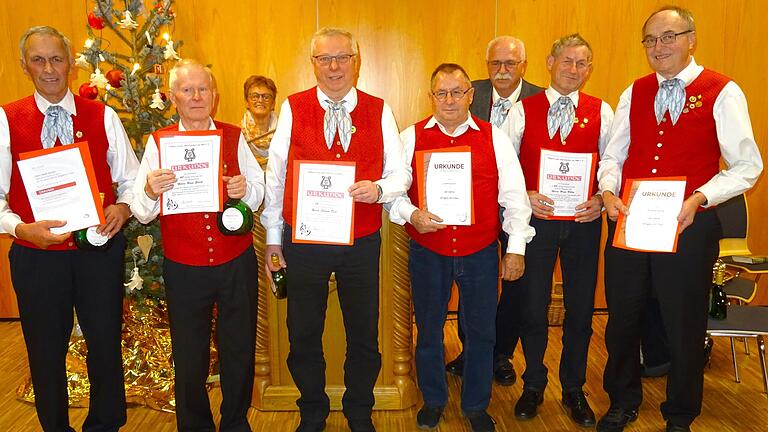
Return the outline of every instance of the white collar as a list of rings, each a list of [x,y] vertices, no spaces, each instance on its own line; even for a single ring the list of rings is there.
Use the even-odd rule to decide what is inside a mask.
[[[39,92],[35,91],[34,96],[35,101],[38,109],[44,114],[45,114],[48,108],[53,105],[57,105],[60,106],[72,115],[77,115],[75,106],[74,97],[71,91],[68,89],[65,95],[58,103],[52,103],[45,99]]]
[[[346,101],[345,106],[348,112],[352,112],[356,106],[358,100],[357,95],[356,88],[352,87],[348,93],[342,98],[342,101]],[[316,89],[318,101],[325,111],[328,109],[328,100],[332,99],[322,91],[318,85]]]
[[[561,97],[563,96],[567,97],[571,99],[574,105],[574,107],[578,107],[579,95],[579,91],[577,90],[566,95],[562,95],[550,85],[545,91],[545,94],[549,102],[550,106]]]
[[[474,129],[479,131],[480,130],[476,123],[470,114],[468,113],[467,121],[466,120],[455,128],[453,134],[447,132],[446,128],[433,116],[429,120],[425,125],[423,129],[428,129],[434,127],[436,124],[443,134],[454,137],[460,136],[470,128]]]

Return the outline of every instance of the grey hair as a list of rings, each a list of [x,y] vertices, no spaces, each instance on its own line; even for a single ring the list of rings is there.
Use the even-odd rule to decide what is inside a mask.
[[[641,36],[645,37],[645,31],[648,23],[651,18],[657,14],[664,11],[672,11],[678,14],[678,15],[688,26],[688,30],[692,31],[696,31],[695,24],[693,15],[690,10],[677,6],[671,5],[665,5],[651,13],[644,23],[642,29],[642,34]]]
[[[564,48],[569,47],[578,47],[583,46],[587,48],[588,52],[588,61],[591,62],[593,57],[593,53],[590,44],[578,33],[574,33],[569,35],[564,36],[558,39],[553,43],[550,53],[551,57],[557,57]]]
[[[488,43],[486,51],[486,60],[489,60],[491,49],[496,45],[500,43],[508,43],[512,44],[517,47],[520,52],[521,56],[521,61],[525,61],[527,59],[526,54],[525,46],[522,40],[508,35],[503,35],[495,38]]]
[[[60,39],[64,46],[68,63],[72,65],[72,53],[70,40],[64,35],[56,29],[50,26],[33,26],[26,30],[19,42],[19,49],[21,57],[21,62],[25,63],[28,39],[34,35],[45,35],[55,37]]]
[[[352,33],[340,28],[330,27],[323,27],[314,34],[311,40],[310,45],[310,56],[315,56],[315,50],[318,40],[323,37],[328,37],[339,36],[346,37],[349,41],[354,55],[358,55],[358,45],[356,40]]]
[[[169,73],[169,88],[173,91],[175,90],[178,79],[179,70],[183,68],[198,67],[205,71],[209,78],[212,90],[216,90],[217,86],[215,78],[210,67],[199,62],[193,59],[182,59],[173,66]]]

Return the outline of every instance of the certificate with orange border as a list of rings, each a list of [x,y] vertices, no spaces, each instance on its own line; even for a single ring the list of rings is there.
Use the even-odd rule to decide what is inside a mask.
[[[592,195],[598,157],[597,153],[579,153],[563,152],[541,149],[538,183],[538,192],[546,196],[554,201],[554,215],[547,218],[558,220],[574,220],[576,215],[576,207],[589,199]]]
[[[158,133],[158,151],[160,168],[173,170],[177,180],[172,189],[161,194],[160,215],[166,215],[205,212],[219,212],[223,210],[223,202],[224,196],[222,175],[223,169],[222,140],[223,134],[221,130],[209,130],[207,131],[163,131]]]
[[[417,184],[420,207],[440,217],[445,225],[472,225],[475,221],[472,181],[472,171],[471,150],[469,146],[459,146],[430,150],[415,151]]]
[[[51,228],[51,233],[60,234],[106,223],[104,215],[93,165],[87,142],[78,143],[22,153],[19,156],[18,167],[35,220],[63,220],[67,222],[63,227]]]
[[[356,162],[340,162],[295,160],[293,166],[293,202],[292,213],[293,217],[292,242],[297,243],[352,245],[354,240],[354,210],[355,204],[347,189],[355,183]]]
[[[628,179],[623,187],[622,200],[629,209],[628,215],[619,214],[612,244],[614,247],[643,252],[676,252],[679,223],[677,219],[683,204],[686,184],[686,177],[666,177],[662,178]]]

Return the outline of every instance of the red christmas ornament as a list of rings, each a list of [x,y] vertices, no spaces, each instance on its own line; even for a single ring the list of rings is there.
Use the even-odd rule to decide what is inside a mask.
[[[168,99],[166,94],[164,92],[160,92],[159,94],[163,102],[167,102]]]
[[[122,86],[121,82],[125,77],[124,73],[118,69],[112,69],[105,74],[105,76],[111,86],[115,88],[119,88]]]
[[[79,88],[78,94],[82,97],[88,99],[95,100],[99,95],[97,87],[91,86],[89,82],[84,82]]]
[[[157,14],[162,15],[165,10],[163,4],[164,2],[161,0],[156,3],[154,7]],[[174,13],[173,12],[169,7],[166,12],[166,14],[170,17],[174,17]]]
[[[99,30],[103,29],[105,25],[103,19],[97,16],[94,12],[90,12],[88,15],[87,19],[90,27],[94,29]]]

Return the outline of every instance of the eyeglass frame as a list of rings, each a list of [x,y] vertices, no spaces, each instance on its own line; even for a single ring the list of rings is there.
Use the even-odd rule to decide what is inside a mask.
[[[471,86],[465,90],[455,89],[449,91],[445,90],[440,90],[436,92],[430,92],[433,97],[439,102],[445,102],[450,94],[454,101],[459,101],[463,99],[470,90],[474,90],[472,86]],[[442,97],[437,94],[442,92],[446,92]],[[453,93],[461,93],[461,96],[457,96]]]
[[[260,100],[262,100],[265,102],[269,102],[273,101],[275,98],[274,94],[268,93],[249,93],[247,97],[247,99],[251,102],[256,102]]]
[[[692,29],[676,33],[672,32],[673,31],[663,33],[662,35],[656,37],[649,35],[641,40],[641,44],[646,48],[653,48],[658,44],[659,40],[662,44],[667,45],[673,44],[677,39],[677,37],[683,35],[696,32]],[[673,38],[668,42],[664,42],[663,38],[669,37]],[[651,45],[651,41],[653,41]]]
[[[507,71],[515,68],[521,64],[525,63],[528,60],[524,59],[519,61],[509,60],[504,61],[496,60],[490,60],[485,63],[495,70],[500,69],[502,65],[506,67]],[[494,63],[498,63],[498,65],[494,65]]]
[[[341,54],[333,56],[329,55],[317,55],[312,57],[319,65],[324,66],[330,66],[334,59],[338,65],[344,65],[348,63],[352,58],[357,56],[357,54],[352,54]]]
[[[578,71],[582,71],[592,66],[592,62],[587,61],[585,62],[579,61],[575,61],[571,59],[566,59],[559,62],[559,66],[568,69],[572,69],[574,65]]]

